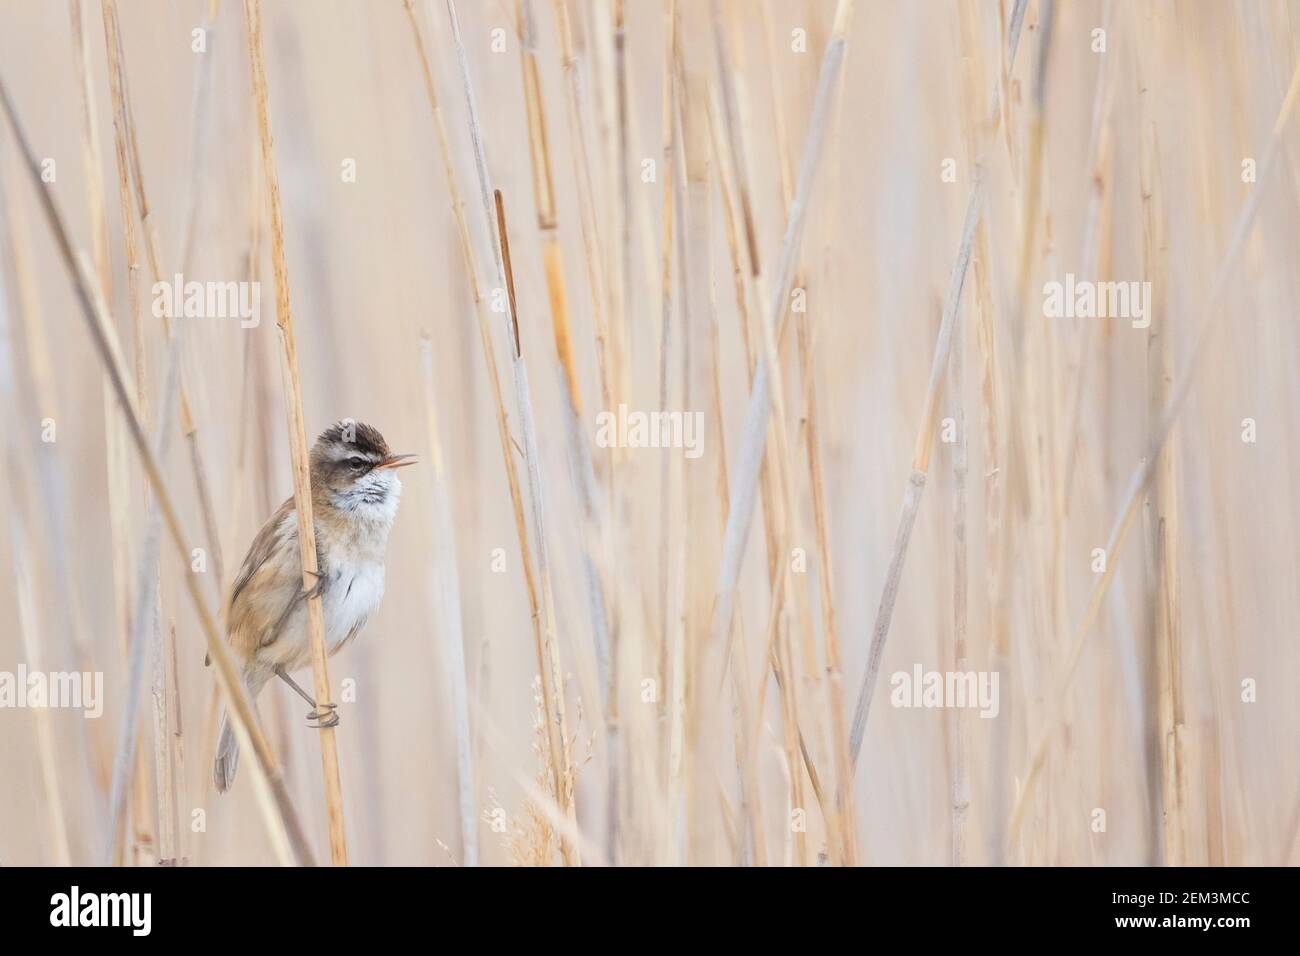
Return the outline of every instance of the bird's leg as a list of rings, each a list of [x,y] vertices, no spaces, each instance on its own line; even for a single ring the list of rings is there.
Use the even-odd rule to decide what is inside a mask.
[[[316,729],[323,729],[336,726],[339,722],[339,717],[337,713],[337,704],[329,703],[323,708],[294,681],[282,666],[277,665],[274,670],[275,674],[285,682],[300,696],[311,705],[313,709],[307,716],[308,722],[317,721],[312,726]]]
[[[291,678],[285,669],[281,666],[277,665],[274,670],[275,674],[285,682],[300,696],[314,708],[317,707],[316,701]]]

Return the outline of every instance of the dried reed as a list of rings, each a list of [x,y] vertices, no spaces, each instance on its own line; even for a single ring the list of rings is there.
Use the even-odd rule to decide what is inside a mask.
[[[271,225],[271,247],[276,296],[276,320],[283,348],[281,369],[285,392],[294,489],[294,504],[298,527],[298,540],[306,604],[307,631],[310,644],[317,713],[325,713],[333,706],[325,645],[322,601],[315,585],[319,578],[314,520],[312,514],[310,474],[293,319],[291,310],[279,192],[269,113],[269,97],[262,49],[260,0],[244,0],[253,91],[256,108]],[[336,735],[333,725],[320,727],[321,757],[328,817],[331,862],[336,866],[347,866],[347,848]]]

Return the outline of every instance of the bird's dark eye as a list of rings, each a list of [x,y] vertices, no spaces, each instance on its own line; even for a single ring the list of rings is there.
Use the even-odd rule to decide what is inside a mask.
[[[348,463],[351,468],[358,471],[366,467],[367,463],[366,460],[360,457],[355,456],[348,459]]]

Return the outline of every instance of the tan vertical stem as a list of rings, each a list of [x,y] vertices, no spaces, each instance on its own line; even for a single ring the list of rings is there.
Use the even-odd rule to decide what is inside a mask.
[[[512,371],[528,476],[540,602],[541,641],[550,672],[543,671],[541,679],[550,681],[553,726],[547,732],[554,732],[560,743],[557,767],[557,797],[568,824],[561,847],[566,865],[580,865],[581,857],[576,843],[570,835],[576,830],[573,769],[571,764],[564,696],[564,680],[555,630],[555,608],[551,585],[548,545],[545,533],[544,497],[535,420],[526,366],[522,355],[512,273],[509,266],[508,236],[505,232],[503,207],[499,193],[494,195],[468,60],[454,0],[445,0],[465,96],[469,128],[483,208],[492,242],[496,282],[507,289],[506,331],[512,342]]]
[[[120,58],[121,45],[115,0],[104,0],[101,4],[113,118],[116,167],[118,174],[119,195],[128,277],[128,307],[131,320],[135,382],[140,412],[146,431],[150,426],[152,415],[147,392],[147,356],[138,285],[139,255],[130,182],[131,171],[128,150],[129,131]],[[135,842],[131,844],[138,862],[144,863],[152,850],[153,838],[149,822],[149,773],[144,751],[137,748],[134,757],[133,777],[130,795]],[[135,631],[133,621],[127,633]],[[147,503],[148,490],[144,489]]]
[[[456,176],[449,142],[427,50],[411,0],[404,0],[421,66],[436,132],[463,259],[474,302],[480,341],[495,407],[499,442],[505,468],[521,558],[539,675],[547,674],[543,613],[541,608],[515,456],[515,447],[510,431],[487,311],[487,301],[484,296],[470,239],[463,199]],[[562,785],[559,776],[561,763],[557,721],[548,717],[553,714],[552,684],[543,678],[541,685],[544,711],[548,716],[546,733],[553,774],[551,780],[552,795],[558,805],[561,799]]]
[[[1163,810],[1163,864],[1175,866],[1186,864],[1186,835],[1184,730],[1178,548],[1178,435],[1171,432],[1156,473],[1150,531],[1154,539],[1152,551],[1156,559],[1153,628],[1161,806]],[[1148,387],[1151,425],[1155,426],[1166,403],[1173,376],[1166,311],[1167,291],[1167,245],[1162,186],[1154,124],[1142,129],[1141,178],[1143,200],[1145,273],[1152,285],[1151,324],[1148,340]]]
[[[269,101],[262,45],[260,0],[244,0],[254,95],[271,218],[272,260],[276,295],[277,325],[281,333],[282,363],[294,484],[294,499],[298,525],[298,539],[304,590],[312,592],[319,577],[306,437],[284,246],[284,238],[269,112]],[[336,867],[348,865],[336,735],[333,726],[320,729],[322,766],[328,817],[331,860]],[[319,593],[311,593],[307,600],[307,616],[317,712],[329,707],[331,698],[324,634],[323,610]]]
[[[574,352],[547,128],[537,57],[537,32],[530,0],[519,0],[523,87],[528,120],[530,161],[533,174],[535,203],[557,359],[560,365],[565,390],[568,445],[583,518],[582,558],[599,692],[607,717],[611,699],[610,572],[603,500],[597,492],[593,451],[582,422],[583,409]],[[583,233],[596,322],[596,350],[601,370],[602,394],[607,406],[610,399],[605,360],[606,335],[603,327],[601,293],[595,277],[594,218],[588,223],[589,196],[583,203]],[[576,118],[577,93],[565,12],[561,3],[559,10],[569,78],[570,118],[583,162],[578,178],[579,193],[587,197],[585,150]],[[616,861],[618,832],[617,780],[611,775],[606,795],[607,809],[606,855]],[[616,723],[606,719],[607,747],[612,754],[617,746]],[[618,767],[618,760],[610,760],[611,773]]]

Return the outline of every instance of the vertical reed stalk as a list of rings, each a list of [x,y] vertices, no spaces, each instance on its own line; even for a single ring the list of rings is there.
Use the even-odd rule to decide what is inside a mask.
[[[586,133],[582,119],[582,86],[577,57],[574,50],[568,0],[554,0],[560,47],[560,57],[566,82],[566,114],[571,141],[574,145],[575,177],[579,201],[581,231],[586,269],[592,304],[592,313],[603,405],[608,410],[616,407],[615,395],[624,394],[625,384],[615,378],[622,374],[619,342],[615,340],[606,311],[605,281],[600,258],[602,242],[597,221],[593,179]],[[613,449],[610,453],[611,485]]]
[[[1155,477],[1149,520],[1156,574],[1151,589],[1155,692],[1153,698],[1159,757],[1159,805],[1163,811],[1163,865],[1187,865],[1186,772],[1179,550],[1179,436],[1171,433]],[[1171,344],[1165,332],[1168,287],[1166,221],[1158,145],[1153,124],[1142,130],[1141,153],[1144,241],[1144,271],[1152,283],[1151,328],[1148,334],[1148,384],[1150,424],[1154,425],[1166,403],[1173,378]]]
[[[953,450],[953,495],[952,508],[954,563],[953,578],[953,652],[954,670],[959,676],[967,672],[969,654],[967,646],[968,607],[967,594],[967,452],[966,419],[964,401],[965,380],[964,369],[964,329],[959,315],[954,331],[949,382],[949,404],[954,418],[957,435]],[[970,717],[966,708],[958,708],[955,717],[956,731],[953,752],[951,791],[951,862],[953,866],[964,866],[967,858],[967,837],[966,828],[970,802]]]
[[[735,185],[738,228],[745,225],[745,255],[733,247],[733,262],[747,261],[746,282],[736,290],[752,388],[757,378],[758,348],[770,379],[771,417],[767,426],[774,437],[774,445],[763,447],[759,483],[763,508],[771,602],[769,609],[764,658],[769,661],[783,699],[783,741],[790,774],[790,806],[803,809],[801,763],[807,771],[828,830],[828,843],[838,846],[836,814],[827,803],[799,721],[798,692],[800,681],[794,656],[785,654],[790,622],[785,603],[793,578],[788,557],[795,539],[798,514],[793,504],[792,467],[788,443],[779,344],[793,309],[778,309],[771,323],[759,321],[749,328],[751,313],[744,301],[747,294],[760,304],[768,301],[767,286],[758,256],[751,211],[746,215],[747,198],[753,194],[748,179],[746,122],[747,102],[741,91],[743,68],[738,59],[734,67],[716,3],[711,11],[719,91],[725,123],[713,123],[728,134],[715,149],[730,160],[721,164],[724,178]],[[805,578],[799,576],[796,588],[804,634],[805,669],[810,677],[816,670]],[[801,863],[807,863],[804,830],[793,832]],[[762,709],[768,676],[765,671],[759,685],[756,706]],[[799,256],[795,255],[785,284],[788,291],[795,281],[793,272]],[[787,152],[778,128],[778,152]],[[794,197],[785,206],[789,213]],[[731,657],[725,654],[724,668]]]
[[[119,27],[115,0],[101,0],[113,117],[115,152],[121,215],[128,276],[128,308],[131,325],[137,399],[145,428],[150,427],[152,414],[148,397],[147,350],[138,284],[139,254],[130,183],[131,171],[128,143],[130,137],[124,88]],[[130,792],[134,838],[130,845],[137,863],[146,863],[154,842],[148,817],[149,773],[143,751],[136,750],[132,738],[133,780]],[[139,636],[142,641],[150,641],[150,633],[137,627],[142,606],[137,602],[128,633]],[[134,660],[135,650],[128,644],[127,651],[128,660]],[[143,490],[147,507],[148,490],[146,485]]]
[[[749,336],[750,316],[747,294],[752,276],[746,265],[739,235],[738,201],[734,196],[716,97],[711,94],[706,97],[708,126],[713,153],[717,158],[718,188],[723,214],[724,229],[731,267],[734,297],[746,353],[746,366],[751,384],[757,359]],[[722,658],[723,678],[730,674],[739,724],[751,726],[744,734],[744,751],[737,753],[738,773],[757,789],[757,730],[762,703],[754,700],[749,684],[749,666],[741,616],[737,613]],[[756,792],[753,801],[750,841],[753,845],[755,865],[765,865],[762,826],[762,813]],[[720,453],[721,458],[719,499],[723,507],[720,517],[724,534],[730,508],[729,481],[727,473],[725,437],[720,437]],[[718,421],[722,421],[719,360],[715,355],[715,404]],[[774,509],[764,507],[764,515],[769,543],[776,538]],[[769,581],[774,581],[775,544],[769,546]],[[765,466],[759,479],[766,490],[769,473]],[[764,662],[770,661],[770,655],[764,652]],[[768,500],[769,494],[765,489],[764,500]]]
[[[781,699],[783,717],[782,736],[788,770],[789,808],[806,814],[801,759],[810,760],[799,719],[799,679],[791,644],[791,619],[786,603],[791,588],[799,590],[806,608],[806,577],[793,578],[790,568],[791,549],[796,539],[797,512],[793,505],[792,469],[787,435],[784,387],[778,348],[792,308],[786,308],[775,332],[762,321],[744,334],[756,337],[772,378],[769,432],[774,441],[765,447],[760,486],[766,532],[771,600],[766,645]],[[743,44],[736,44],[734,66],[716,0],[711,7],[712,29],[728,147],[746,242],[746,253],[753,298],[760,303],[767,301],[766,283],[757,249],[748,156],[748,102],[744,92]],[[787,830],[799,866],[810,862],[806,826]],[[830,836],[828,843],[836,846],[835,820],[822,799],[814,767],[808,768]],[[758,707],[763,706],[767,677],[765,671],[758,687]],[[805,617],[803,646],[807,649],[812,626]],[[778,128],[778,152],[785,153],[785,146]],[[805,661],[807,673],[815,673],[815,661]],[[802,280],[792,275],[791,286]]]
[[[1035,388],[1032,332],[1036,326],[1026,320],[1033,292],[1034,267],[1038,260],[1043,178],[1047,71],[1055,8],[1051,0],[1046,0],[1040,10],[1037,59],[1028,122],[1028,137],[1023,180],[1025,195],[1021,210],[1019,259],[1010,326],[1010,359],[1007,379],[1010,408],[1022,412],[1008,419],[1006,477],[1000,522],[1006,536],[995,594],[995,656],[1005,684],[1012,659],[1010,609],[1013,570],[1010,556],[1017,541],[1032,542],[1033,527],[1015,519],[1032,511],[1035,493],[1042,494],[1035,451],[1038,436],[1033,433],[1040,390]],[[998,727],[995,743],[996,764],[993,769],[998,794],[994,802],[993,863],[1003,864],[1010,847],[1002,826],[1003,793],[1010,775],[1008,726]]]
[[[818,416],[813,367],[814,357],[808,312],[798,312],[798,355],[804,434],[819,567],[819,581],[826,660],[827,683],[822,689],[825,706],[818,728],[823,745],[833,748],[833,763],[836,767],[834,813],[828,821],[828,839],[835,862],[852,867],[856,862],[856,816],[853,805],[851,762],[848,755],[847,721],[843,703],[843,685],[835,617],[832,568],[818,440]],[[777,59],[769,6],[761,6],[765,44],[769,65],[770,94],[780,167],[780,184],[785,213],[789,217],[795,186],[786,120],[776,69]],[[810,677],[817,674],[815,644],[805,577],[799,576],[797,594],[804,617],[806,667]],[[832,189],[841,193],[840,162],[845,74],[841,71],[835,112],[831,154],[834,162]],[[827,231],[833,231],[834,213],[827,216]],[[828,299],[823,314],[836,314]],[[796,284],[804,285],[802,278],[796,278]]]
[[[559,239],[558,214],[554,195],[552,169],[538,68],[536,27],[530,0],[519,0],[523,60],[524,98],[529,120],[529,154],[534,177],[535,205],[557,357],[565,399],[571,464],[585,523],[583,550],[596,663],[602,698],[609,699],[609,631],[603,549],[603,517],[600,498],[596,493],[593,455],[582,424],[582,403],[574,352],[563,258]],[[598,356],[602,344],[598,339]]]
[[[792,724],[793,732],[787,735],[783,726],[783,744],[788,767],[794,768],[802,764],[814,786],[824,818],[833,827],[833,819],[818,782],[818,776],[809,750],[798,727],[797,708],[785,694],[782,673],[783,664],[776,650],[779,642],[784,596],[790,565],[783,558],[782,503],[786,502],[783,442],[771,455],[771,461],[764,459],[759,476],[764,504],[764,521],[767,540],[769,592],[771,596],[763,646],[762,659],[770,670],[764,669],[753,706],[753,718],[756,722],[763,708],[768,672],[775,676],[784,701],[783,712]],[[730,170],[727,141],[721,134],[723,124],[714,95],[708,95],[707,101],[710,138],[714,153],[718,156],[719,188],[724,214],[725,233],[731,261],[735,299],[752,387],[758,359],[752,336],[748,298],[751,294],[758,302],[765,299],[759,278],[747,263],[739,236],[739,207]],[[724,646],[722,666],[724,680],[734,663],[744,666],[744,648],[736,652],[735,643],[744,638],[738,617]],[[802,786],[792,768],[790,779],[792,806],[802,805],[802,797],[793,793]],[[756,758],[757,735],[750,735],[749,740],[750,751],[741,766]],[[730,515],[730,494],[724,498]],[[779,441],[784,440],[783,428]]]
[[[685,536],[681,527],[688,525],[684,471],[675,455],[662,454],[660,497],[663,518],[660,545],[661,624],[658,669],[667,691],[667,728],[663,769],[667,825],[664,835],[662,862],[679,867],[687,862],[686,832],[691,810],[684,804],[687,703]],[[684,138],[681,118],[682,102],[685,96],[681,62],[681,7],[672,0],[665,9],[665,45],[663,67],[663,182],[664,224],[660,343],[658,357],[660,409],[674,407],[673,348],[679,348],[682,360],[676,384],[684,395],[687,385],[685,367],[689,362],[685,269],[686,217]],[[674,332],[674,316],[680,316],[679,329]]]
[[[172,768],[172,776],[176,782],[176,826],[175,859],[169,863],[164,859],[164,865],[184,866],[190,863],[186,836],[188,827],[184,826],[186,818],[182,809],[187,790],[186,786],[183,711],[180,687],[175,624],[174,620],[169,622],[165,647],[164,675],[165,695],[170,705],[168,724],[170,753],[169,758]]]
[[[508,267],[508,238],[505,233],[503,206],[498,192],[494,201],[482,132],[454,0],[447,0],[447,9],[461,73],[482,201],[493,249],[497,286],[507,290],[506,332],[514,344],[512,363],[517,405],[524,441],[524,456],[528,472],[534,543],[542,612],[542,633],[549,673],[543,672],[542,679],[551,683],[551,720],[560,743],[556,772],[558,776],[557,801],[569,822],[576,822],[573,769],[570,759],[562,666],[555,631],[555,612],[550,576],[548,545],[545,535],[544,501],[535,421],[526,368],[522,355],[518,318],[515,309],[513,277]],[[567,865],[580,865],[581,859],[576,843],[567,837],[562,841],[562,855]]]
[[[433,71],[411,0],[406,0],[406,10],[424,79],[445,176],[461,252],[473,296],[480,343],[497,418],[497,430],[515,524],[532,628],[538,675],[546,675],[550,668],[547,662],[546,641],[531,548],[528,543],[528,522],[524,514],[524,500],[519,481],[519,470],[515,463],[515,442],[511,436],[497,365],[497,358],[487,314],[487,301],[483,294],[465,215],[465,206],[451,158],[451,148],[433,76]],[[546,719],[547,750],[550,754],[551,798],[559,806],[564,784],[559,776],[561,741],[558,725],[553,719]],[[542,707],[546,714],[554,714],[551,680],[541,679]]]
[[[135,787],[140,788],[139,769],[143,753],[137,744],[141,721],[139,704],[143,691],[146,655],[156,647],[150,636],[157,628],[159,589],[159,554],[161,526],[155,495],[148,501],[145,533],[140,551],[135,605],[132,617],[132,632],[129,646],[126,693],[110,803],[110,838],[103,864],[108,865],[117,859],[123,837],[125,801],[128,797],[127,775],[135,766]],[[169,343],[166,381],[163,394],[162,413],[158,421],[152,456],[158,463],[165,462],[170,446],[172,416],[179,380],[180,333],[176,332]],[[155,731],[167,722],[157,715],[162,702],[155,700]],[[138,805],[142,791],[136,788],[134,802]]]
[[[123,119],[129,155],[129,167],[151,276],[155,284],[164,281],[158,249],[158,240],[145,187],[119,25],[114,0],[103,0],[112,10],[111,15],[115,53],[110,51],[111,72],[118,76],[115,97],[121,95]],[[225,580],[223,552],[217,526],[212,490],[201,452],[199,431],[192,412],[185,366],[183,362],[179,401],[181,429],[188,445],[190,466],[193,477],[215,580],[219,583]],[[204,54],[196,68],[193,127],[191,133],[192,167],[189,206],[180,263],[183,274],[187,274],[192,264],[194,238],[197,233],[207,118],[211,98],[207,91],[211,84],[215,53]],[[210,31],[216,16],[216,0],[210,0],[204,27]],[[162,329],[165,336],[171,335],[170,317],[162,316]]]
[[[627,387],[616,376],[624,375],[615,328],[621,328],[621,315],[612,327],[606,311],[607,282],[601,260],[601,235],[595,214],[594,182],[582,118],[581,76],[578,72],[567,0],[555,0],[555,18],[560,40],[560,62],[564,71],[569,137],[575,145],[575,175],[584,254],[591,300],[591,323],[594,331],[604,411],[615,411],[615,395],[627,394]],[[604,680],[604,729],[608,767],[606,801],[606,834],[604,838],[604,854],[613,865],[619,857],[619,774],[624,762],[620,755],[621,741],[617,703],[617,651],[615,647],[619,630],[619,606],[615,600],[610,606],[610,636]],[[604,559],[607,568],[606,585],[617,596],[617,570],[612,542],[604,542]],[[607,450],[606,486],[611,511],[614,506],[616,448]]]
[[[319,574],[311,496],[310,473],[285,252],[278,183],[269,114],[269,98],[262,49],[260,0],[244,0],[253,88],[270,211],[272,260],[276,293],[276,313],[283,351],[281,367],[286,403],[303,586],[307,593],[307,626],[311,650],[316,706],[319,713],[333,706],[324,636],[324,620],[320,594],[314,590]],[[326,726],[320,729],[321,754],[328,819],[331,862],[337,866],[347,866],[346,836],[335,728]]]
[[[6,497],[9,511],[11,559],[15,575],[15,596],[21,646],[29,668],[35,672],[45,671],[50,662],[40,631],[33,578],[34,545],[27,528],[27,494],[22,468],[24,450],[19,446],[19,429],[7,429],[4,449],[8,486]],[[71,861],[68,828],[59,777],[58,755],[49,707],[33,708],[37,752],[48,827],[48,843],[51,861],[55,866],[69,866]],[[8,242],[0,242],[0,353],[0,400],[17,415],[20,406],[17,383],[15,324],[11,320],[8,277],[17,265],[11,235]],[[6,183],[0,181],[0,219],[12,224],[5,197]]]
[[[173,700],[175,692],[175,674],[171,667],[168,641],[157,617],[160,607],[156,606],[153,628],[161,636],[151,647],[151,692],[153,722],[154,770],[156,785],[156,821],[158,836],[157,854],[159,865],[175,866],[178,858],[178,832],[180,816],[179,788],[183,786],[183,778],[178,777],[175,759],[175,709]]]
[[[624,390],[613,390],[614,405],[625,399],[629,387],[627,366],[630,340],[629,303],[626,290],[632,271],[632,234],[634,215],[632,199],[633,169],[630,126],[630,86],[627,64],[627,35],[625,19],[625,0],[613,0],[612,22],[613,42],[613,68],[616,90],[617,136],[611,154],[614,161],[617,201],[610,204],[614,214],[612,231],[617,241],[616,254],[611,254],[609,294],[612,335],[616,338],[613,350],[618,369],[614,376]]]
[[[967,533],[968,508],[967,487],[969,449],[965,400],[965,330],[960,315],[955,326],[949,375],[949,402],[957,433],[953,454],[953,493],[952,510],[954,556],[953,587],[953,660],[956,673],[965,674],[968,666],[968,556]],[[978,163],[983,117],[980,102],[981,83],[985,77],[977,30],[978,10],[973,2],[966,2],[960,9],[960,43],[965,91],[962,116],[969,163]],[[951,865],[958,868],[968,863],[968,840],[967,827],[971,797],[970,776],[970,724],[968,712],[959,708],[953,718],[954,734],[951,755]],[[983,272],[988,267],[981,259],[987,247],[985,222],[978,223],[973,254],[976,290],[973,314],[981,321],[992,321],[984,312],[987,279]]]
[[[108,248],[108,228],[103,186],[100,177],[100,142],[94,107],[93,76],[91,72],[89,40],[82,26],[82,0],[70,0],[70,12],[81,113],[82,164],[90,219],[91,244],[96,272],[105,302],[112,302],[112,282]],[[110,383],[106,379],[103,384],[106,472],[110,521],[110,551],[114,593],[115,626],[122,648],[126,646],[130,628],[131,585],[130,576],[128,481],[125,425],[115,402]]]
[[[552,681],[543,678],[548,672],[544,624],[515,455],[488,316],[488,304],[483,292],[469,234],[462,195],[452,160],[452,154],[431,65],[411,0],[404,1],[421,66],[439,144],[442,163],[462,255],[474,301],[479,336],[496,413],[497,431],[507,479],[523,570],[539,676],[543,676],[541,683],[543,710],[547,715],[546,732],[550,760],[552,797],[559,805],[563,784],[559,776],[561,743],[552,698]]]
[[[758,363],[747,408],[739,456],[730,491],[731,508],[729,512],[715,594],[712,636],[714,643],[724,643],[731,629],[739,572],[754,506],[754,496],[764,455],[770,415],[773,405],[771,377],[774,371],[765,357]],[[771,336],[780,319],[792,284],[808,201],[815,180],[830,104],[837,86],[853,10],[853,0],[839,0],[832,36],[823,57],[808,135],[801,161],[798,182],[778,260],[777,281],[770,300],[767,335]]]
[[[432,340],[425,334],[420,338],[428,436],[432,459],[432,478],[436,515],[437,606],[448,651],[449,678],[452,689],[452,708],[457,740],[458,799],[461,818],[462,860],[464,866],[478,866],[478,822],[472,734],[470,728],[469,698],[453,513],[436,412]]]
[[[596,493],[594,463],[591,448],[582,424],[582,403],[575,362],[563,258],[560,243],[545,113],[541,96],[536,47],[536,28],[529,0],[519,0],[522,42],[524,97],[529,119],[529,151],[534,177],[536,212],[556,350],[566,404],[566,419],[572,468],[585,525],[582,548],[597,671],[602,699],[609,697],[609,629],[603,554],[603,518],[600,498]]]

